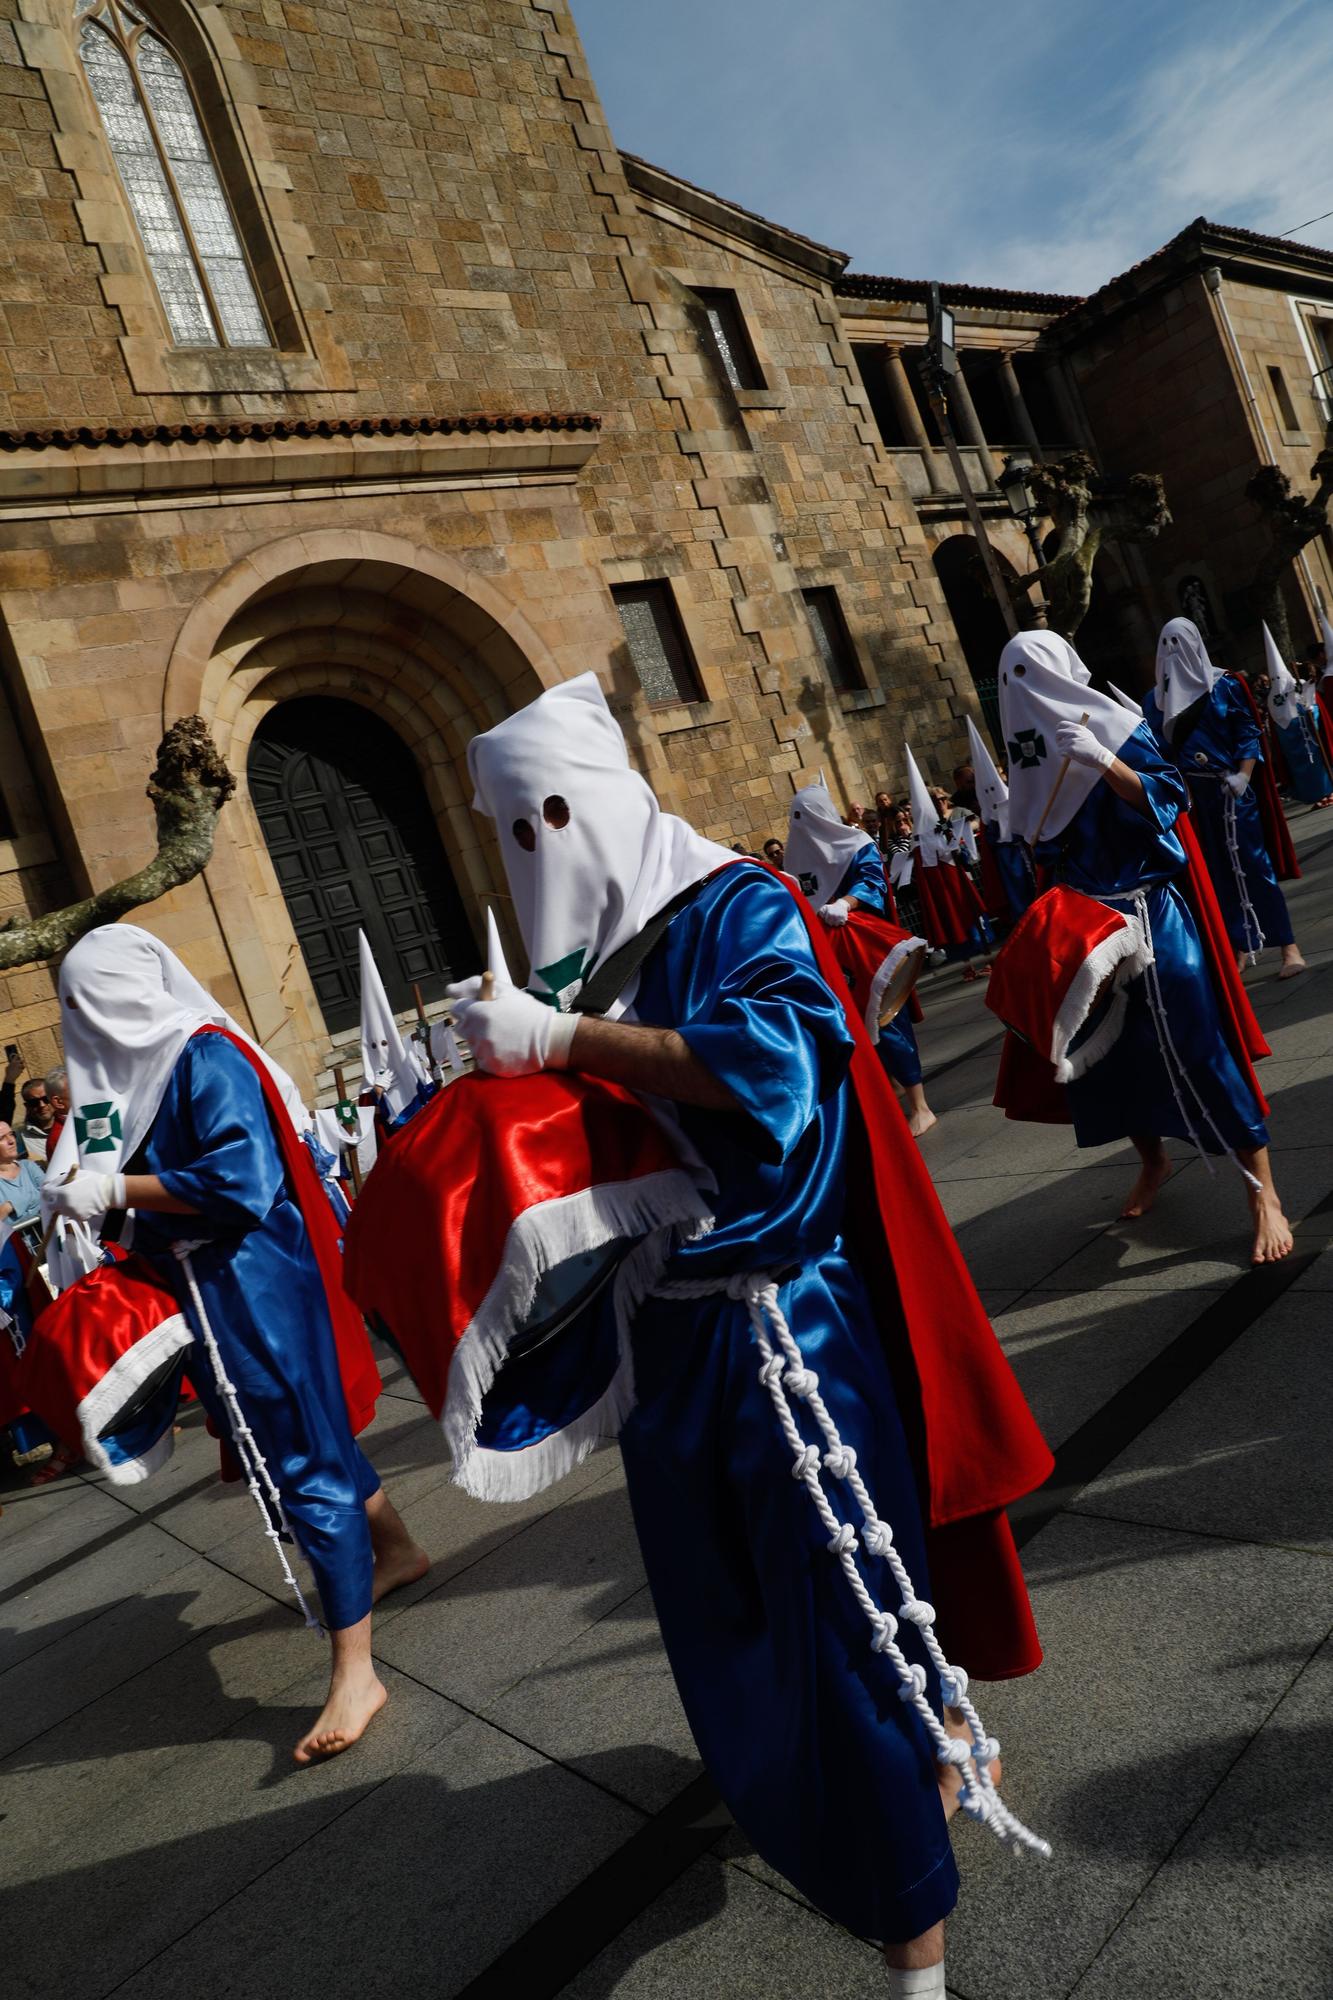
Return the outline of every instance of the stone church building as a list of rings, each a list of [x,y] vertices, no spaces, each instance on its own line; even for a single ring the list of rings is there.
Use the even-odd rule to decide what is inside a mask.
[[[155,904],[144,918],[307,1084],[356,1012],[355,930],[368,930],[397,1005],[477,964],[481,908],[504,885],[495,852],[470,809],[463,754],[469,737],[564,676],[596,668],[660,797],[710,835],[751,845],[783,826],[793,784],[820,767],[848,798],[893,781],[905,731],[928,765],[953,762],[973,694],[918,522],[877,432],[832,289],[846,258],[618,153],[563,0],[186,4],[180,0],[9,0],[4,27],[0,364],[1,910],[45,906],[116,880],[152,851],[145,780],[165,722],[198,710],[238,780],[206,876]],[[7,1017],[33,1064],[53,1053],[50,975],[10,975]]]
[[[661,799],[710,836],[752,847],[784,826],[792,789],[821,767],[843,799],[902,787],[902,741],[941,779],[958,758],[994,637],[967,607],[961,504],[906,400],[896,342],[922,338],[921,288],[843,277],[847,257],[616,150],[565,0],[224,0],[2,0],[0,66],[0,915],[53,907],[140,867],[153,848],[145,781],[165,725],[198,711],[238,780],[205,875],[140,914],[308,1088],[356,1017],[356,929],[367,930],[397,1006],[476,966],[486,902],[507,922],[498,854],[468,802],[467,740],[559,679],[595,668]],[[1043,327],[1079,302],[979,293],[959,305],[985,355],[961,385],[954,418],[993,516],[996,424],[1040,445],[1082,440],[1074,357],[1030,358]],[[33,1069],[56,1057],[52,976],[32,968],[0,979],[0,1014]]]

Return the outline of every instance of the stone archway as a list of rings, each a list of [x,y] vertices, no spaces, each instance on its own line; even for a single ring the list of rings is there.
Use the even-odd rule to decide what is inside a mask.
[[[939,543],[932,552],[932,561],[988,727],[997,746],[1002,746],[998,701],[998,661],[1009,634],[1004,618],[990,591],[975,537],[960,532]],[[1011,577],[1016,573],[998,549],[994,552],[1003,576]]]
[[[257,1037],[308,1080],[328,1052],[328,1033],[248,787],[248,760],[256,732],[278,704],[311,696],[355,703],[388,723],[414,760],[448,863],[476,937],[481,937],[486,902],[495,898],[502,921],[506,908],[497,851],[470,810],[465,751],[471,738],[560,678],[547,649],[498,591],[451,559],[393,537],[331,531],[292,537],[256,551],[220,577],[190,613],[174,650],[164,689],[165,714],[202,713],[238,782],[237,796],[224,815],[204,881]]]

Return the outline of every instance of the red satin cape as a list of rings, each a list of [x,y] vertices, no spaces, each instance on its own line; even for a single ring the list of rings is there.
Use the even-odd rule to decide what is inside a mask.
[[[920,898],[924,929],[932,945],[938,947],[955,947],[967,944],[975,925],[986,914],[982,902],[970,879],[960,867],[947,861],[925,867],[918,853],[912,879]]]

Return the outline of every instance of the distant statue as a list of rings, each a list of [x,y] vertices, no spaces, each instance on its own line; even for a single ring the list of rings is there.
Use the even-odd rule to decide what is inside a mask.
[[[1198,575],[1189,575],[1180,580],[1177,594],[1182,613],[1193,621],[1207,645],[1220,638],[1206,585]]]

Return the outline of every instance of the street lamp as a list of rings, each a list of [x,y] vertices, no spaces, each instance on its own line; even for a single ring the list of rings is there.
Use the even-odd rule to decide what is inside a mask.
[[[1045,567],[1045,557],[1036,523],[1041,508],[1029,481],[1034,462],[1027,452],[1015,452],[1005,458],[996,482],[1013,516],[1022,524],[1038,569]]]
[[[961,371],[954,340],[955,328],[954,314],[942,303],[939,283],[930,282],[927,295],[928,337],[925,353],[919,359],[920,372],[941,439],[990,584],[991,591],[1010,637],[1016,635],[1019,625],[1012,600],[1000,571],[987,532],[985,522],[965,471],[948,409],[948,385]]]

